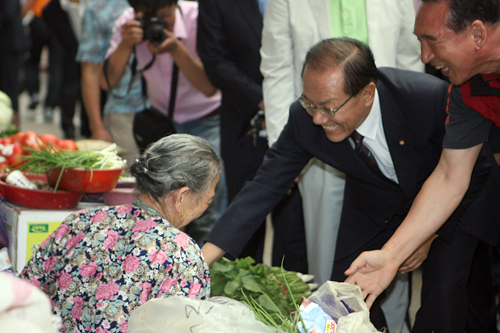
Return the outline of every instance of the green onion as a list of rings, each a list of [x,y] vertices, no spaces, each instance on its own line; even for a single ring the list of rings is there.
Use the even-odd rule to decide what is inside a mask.
[[[40,150],[25,147],[26,150],[30,152],[30,155],[22,156],[25,161],[25,163],[16,168],[28,173],[43,174],[48,170],[62,168],[54,190],[56,191],[63,173],[66,168],[79,168],[91,170],[100,169],[109,169],[120,168],[124,166],[125,162],[122,158],[118,156],[116,149],[116,144],[113,143],[108,147],[100,151],[82,151],[66,150],[58,151],[54,150],[52,146],[46,147],[40,146]]]

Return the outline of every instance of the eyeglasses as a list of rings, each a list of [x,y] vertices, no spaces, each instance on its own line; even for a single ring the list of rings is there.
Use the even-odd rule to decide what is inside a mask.
[[[315,106],[317,105],[307,103],[304,99],[303,93],[299,99],[299,102],[303,108],[305,108],[307,112],[313,114],[317,111],[316,110],[320,112],[323,115],[330,118],[335,116],[336,112],[337,112],[355,95],[352,95],[344,102],[338,107],[335,109],[331,108],[327,108],[320,106]]]

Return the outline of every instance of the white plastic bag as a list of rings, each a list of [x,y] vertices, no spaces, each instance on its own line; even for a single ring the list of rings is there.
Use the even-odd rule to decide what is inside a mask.
[[[369,311],[363,299],[361,289],[357,286],[352,284],[329,281],[327,281],[315,292],[309,298],[309,300],[319,305],[337,324],[337,333],[373,333],[378,332],[369,319]]]
[[[164,333],[168,332],[183,333],[211,333],[215,332],[220,333],[281,333],[283,332],[262,323],[256,319],[254,314],[244,303],[225,297],[213,297],[208,300],[204,300],[192,299],[184,297],[169,297],[167,298],[159,298],[150,300],[136,309],[129,318],[128,333]]]

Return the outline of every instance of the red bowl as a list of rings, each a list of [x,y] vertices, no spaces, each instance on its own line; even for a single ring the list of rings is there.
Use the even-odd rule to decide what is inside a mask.
[[[5,200],[17,205],[31,208],[42,209],[67,209],[75,207],[79,203],[84,193],[57,190],[56,193],[52,190],[27,189],[6,183],[5,180],[6,175],[2,175],[0,182],[0,188]],[[26,177],[31,180],[37,180],[41,182],[47,182],[47,176],[40,174],[25,174]]]
[[[125,167],[110,169],[92,169],[92,170],[80,168],[65,168],[61,177],[58,187],[63,190],[87,193],[100,193],[109,191],[116,187],[120,174]],[[49,184],[54,188],[61,172],[61,168],[50,169],[46,172]]]

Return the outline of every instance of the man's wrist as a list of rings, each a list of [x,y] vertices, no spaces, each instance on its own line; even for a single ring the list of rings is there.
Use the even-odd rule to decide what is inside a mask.
[[[405,256],[403,252],[404,248],[404,246],[399,246],[389,240],[382,248],[381,250],[384,254],[385,257],[388,261],[393,263],[398,267],[405,261],[408,256]]]

